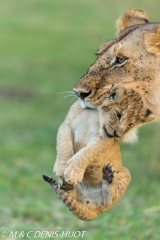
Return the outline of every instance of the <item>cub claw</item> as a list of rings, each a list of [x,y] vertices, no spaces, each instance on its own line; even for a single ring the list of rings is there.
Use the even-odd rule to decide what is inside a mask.
[[[69,183],[63,180],[62,181],[62,182],[59,187],[61,189],[67,192],[68,191],[72,190],[74,187],[74,185],[73,184],[69,184]]]
[[[112,164],[109,163],[105,165],[104,166],[102,170],[103,172],[103,179],[107,181],[109,182],[107,183],[111,183],[114,177],[114,172],[115,172],[113,167]]]

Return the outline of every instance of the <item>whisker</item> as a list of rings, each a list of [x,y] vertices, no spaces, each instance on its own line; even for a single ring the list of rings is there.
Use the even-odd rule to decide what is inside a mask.
[[[106,42],[106,38],[105,40],[104,36],[101,35],[98,31],[94,31],[94,32],[96,35],[96,39],[93,39],[100,44],[103,44],[101,43]]]
[[[78,100],[76,99],[72,99],[74,98],[70,99],[71,100],[67,102],[67,105],[70,106],[76,101]]]
[[[67,95],[62,98],[66,98],[65,99],[69,97],[77,98],[77,96],[75,95],[70,95],[72,94],[68,95],[70,94]]]
[[[58,94],[63,94],[64,95],[63,98],[65,99],[69,99],[70,97],[69,105],[73,104],[76,100],[77,101],[78,98],[76,94],[72,91],[67,91],[63,92],[59,92]]]
[[[65,93],[69,94],[68,93],[76,95],[75,94],[73,91],[66,91],[64,92],[60,92],[57,94],[67,94]]]

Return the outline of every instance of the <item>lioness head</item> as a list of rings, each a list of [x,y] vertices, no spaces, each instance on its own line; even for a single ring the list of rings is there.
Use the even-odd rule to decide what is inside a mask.
[[[160,23],[156,22],[153,23],[149,21],[147,14],[141,9],[132,8],[125,12],[117,21],[118,35],[110,41],[103,44],[97,52],[97,59],[91,66],[86,73],[78,82],[75,86],[74,90],[80,100],[82,107],[96,108],[104,102],[106,87],[116,83],[123,83],[125,88],[132,89],[140,94],[140,95],[143,100],[145,108],[151,110],[156,118],[160,120]]]
[[[107,137],[111,138],[114,137],[122,140],[128,142],[133,142],[137,139],[136,128],[145,123],[153,121],[154,117],[150,110],[145,108],[142,100],[139,93],[135,92],[134,90],[130,90],[125,88],[120,84],[116,84],[111,86],[105,94],[105,98],[102,105],[101,104],[98,108],[100,127],[100,135],[105,138]]]

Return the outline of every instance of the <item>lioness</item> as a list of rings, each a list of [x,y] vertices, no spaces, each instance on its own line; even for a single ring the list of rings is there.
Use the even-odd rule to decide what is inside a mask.
[[[147,14],[142,9],[132,8],[125,12],[117,21],[118,34],[115,38],[108,42],[105,42],[100,48],[97,53],[97,60],[91,66],[86,73],[78,82],[75,86],[74,90],[78,97],[80,98],[82,107],[96,108],[98,106],[102,104],[105,97],[105,89],[109,84],[122,83],[127,89],[132,89],[139,93],[144,103],[144,107],[151,110],[156,120],[160,120],[160,22],[150,22]]]
[[[53,189],[71,211],[79,218],[83,220],[90,220],[94,218],[99,214],[107,210],[117,203],[123,196],[130,182],[131,178],[129,171],[124,167],[122,165],[119,143],[119,139],[122,138],[127,141],[133,141],[133,136],[131,140],[128,137],[128,132],[144,123],[155,120],[150,110],[143,107],[143,102],[139,94],[132,90],[125,89],[122,85],[118,85],[116,86],[112,86],[106,91],[104,103],[96,109],[82,109],[78,101],[72,105],[68,114],[58,131],[57,144],[57,158],[54,167],[54,172],[60,180],[61,186],[59,189],[57,182],[48,176],[43,176],[45,181],[49,182]]]

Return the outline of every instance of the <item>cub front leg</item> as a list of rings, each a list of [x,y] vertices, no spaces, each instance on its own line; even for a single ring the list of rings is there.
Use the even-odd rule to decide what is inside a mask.
[[[57,156],[56,161],[54,165],[53,171],[57,177],[61,178],[62,180],[64,177],[64,171],[67,165],[67,161],[74,155],[73,144],[73,135],[70,124],[66,121],[63,123],[62,123],[58,131],[57,138]]]

